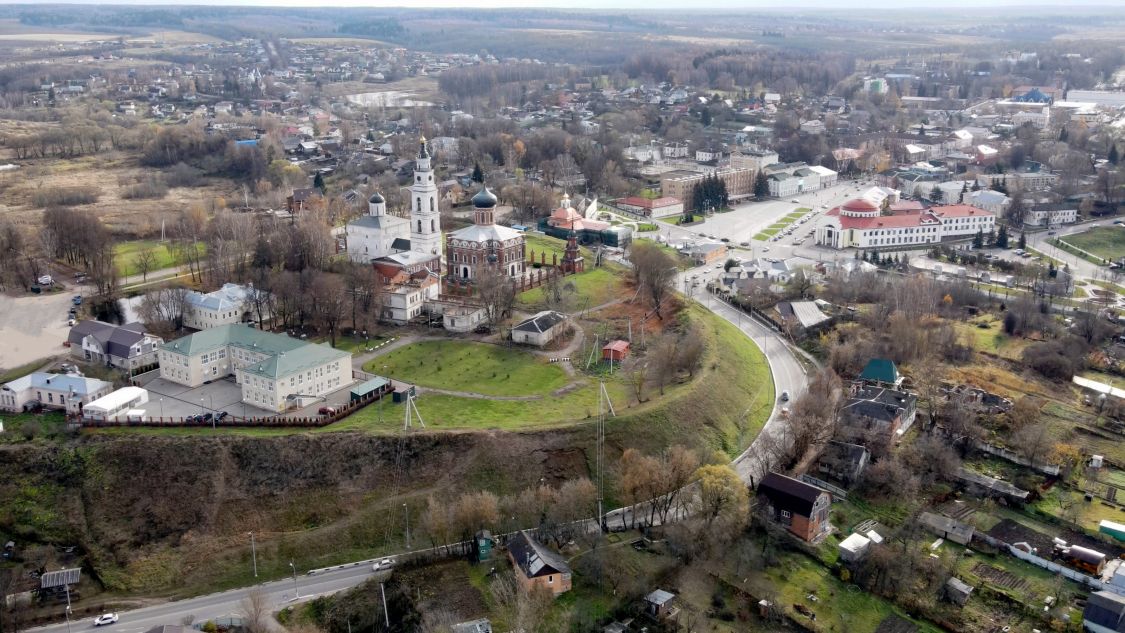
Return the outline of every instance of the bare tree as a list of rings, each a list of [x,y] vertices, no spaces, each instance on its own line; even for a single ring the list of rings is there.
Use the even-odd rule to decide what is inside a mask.
[[[266,633],[270,630],[271,606],[268,595],[260,589],[251,589],[240,603],[241,613],[244,619],[243,623],[248,633]]]
[[[494,578],[490,585],[490,591],[495,605],[512,631],[528,631],[545,632],[556,629],[544,618],[553,601],[550,591],[536,584],[530,590],[517,581],[513,574],[505,573]]]
[[[639,292],[643,292],[650,300],[652,308],[658,319],[663,320],[661,309],[664,300],[673,289],[673,284],[677,271],[676,262],[655,244],[647,242],[635,242],[630,248],[629,259],[633,266],[633,276]]]
[[[147,281],[147,274],[155,264],[156,260],[156,256],[154,250],[150,248],[144,248],[136,253],[133,259],[133,263],[136,270],[142,274],[142,281]]]
[[[485,265],[479,268],[479,273],[474,280],[474,284],[477,295],[485,310],[487,322],[491,326],[495,326],[512,311],[516,296],[516,291],[513,281],[505,274],[504,270],[496,266]]]
[[[324,273],[319,273],[311,285],[311,300],[316,320],[319,326],[328,332],[331,346],[335,347],[340,324],[346,313],[349,301],[344,284],[339,275]]]

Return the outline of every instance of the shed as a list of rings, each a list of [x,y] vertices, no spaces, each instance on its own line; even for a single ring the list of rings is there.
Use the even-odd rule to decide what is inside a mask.
[[[628,356],[630,345],[628,341],[622,340],[614,340],[602,347],[602,359],[606,361],[614,361],[618,362],[622,361]]]
[[[546,310],[536,314],[512,327],[511,336],[513,342],[541,347],[546,346],[559,336],[566,329],[568,322],[568,316],[556,311]]]
[[[947,517],[924,511],[919,518],[919,523],[932,533],[947,540],[966,545],[972,540],[975,529],[971,526]]]
[[[401,387],[394,389],[392,399],[394,403],[402,403],[407,401],[408,397],[412,397],[416,396],[416,388],[412,385]]]
[[[973,591],[973,587],[955,577],[950,577],[945,586],[946,596],[954,603],[960,606],[964,606]]]
[[[382,397],[393,388],[389,379],[377,376],[376,377],[353,387],[350,391],[350,401],[355,402],[374,396]]]
[[[839,559],[847,563],[852,563],[857,562],[865,556],[871,540],[858,533],[853,533],[838,544]]]
[[[672,602],[676,595],[664,590],[658,589],[653,591],[645,597],[645,608],[648,615],[658,618],[663,618],[669,616],[672,610]]]

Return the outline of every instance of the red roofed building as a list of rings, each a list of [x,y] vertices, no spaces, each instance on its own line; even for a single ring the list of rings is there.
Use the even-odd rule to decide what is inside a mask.
[[[937,243],[943,240],[971,237],[979,232],[990,233],[995,227],[995,214],[964,204],[941,206],[926,209],[916,203],[900,203],[892,205],[885,214],[875,204],[863,199],[853,199],[829,211],[816,230],[816,243],[836,248],[890,248]]]
[[[627,197],[616,201],[617,206],[624,210],[631,211],[649,217],[657,218],[682,215],[684,211],[682,200],[672,197],[664,197],[653,199],[638,197]]]
[[[575,231],[589,230],[594,231],[601,231],[610,228],[610,223],[586,218],[571,205],[571,201],[568,195],[564,195],[560,207],[553,211],[547,221],[550,226]]]
[[[620,362],[626,358],[629,352],[630,345],[628,341],[622,340],[614,340],[602,347],[602,357],[603,361]]]

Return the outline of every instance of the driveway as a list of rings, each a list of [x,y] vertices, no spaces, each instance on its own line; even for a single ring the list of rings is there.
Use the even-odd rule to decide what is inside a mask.
[[[68,349],[63,346],[71,329],[67,325],[68,313],[73,295],[83,293],[83,288],[74,291],[66,290],[50,294],[14,297],[0,296],[0,340],[3,344],[0,348],[0,367],[9,369],[53,356],[68,353]]]

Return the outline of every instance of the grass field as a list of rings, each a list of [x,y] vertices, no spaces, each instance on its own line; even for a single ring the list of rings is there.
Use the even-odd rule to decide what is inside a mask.
[[[812,210],[811,208],[802,207],[788,214],[778,221],[753,236],[753,239],[761,241],[767,241],[772,237],[789,227]]]
[[[564,255],[566,244],[564,240],[545,235],[533,234],[525,234],[525,246],[528,257],[531,258],[534,252],[534,262],[540,262],[540,254],[544,254],[546,264],[550,265],[552,261],[552,256],[556,256],[560,262]],[[580,246],[580,252],[584,250]],[[588,256],[588,252],[582,254]]]
[[[562,303],[554,308],[564,312],[575,312],[601,305],[621,296],[625,288],[620,276],[616,271],[604,266],[597,268],[591,268],[580,274],[569,276],[563,279],[564,290]],[[527,311],[538,310],[546,308],[542,288],[532,288],[519,294],[516,299],[516,308]],[[573,292],[566,288],[568,284],[573,286]]]
[[[1060,243],[1068,244],[1102,258],[1114,260],[1125,257],[1125,228],[1114,226],[1109,227],[1098,227],[1080,233],[1059,238]]]
[[[169,243],[161,243],[155,240],[135,240],[119,243],[114,246],[114,255],[116,268],[122,276],[140,274],[140,270],[135,261],[138,253],[150,248],[155,256],[150,268],[149,273],[183,264],[182,257],[177,257],[169,248]],[[200,243],[196,245],[201,253],[205,246]]]
[[[975,351],[986,353],[1014,360],[1018,360],[1029,343],[1023,338],[1009,336],[1003,332],[1001,321],[992,315],[986,315],[968,322],[956,322],[954,326],[958,334],[963,337],[967,337],[971,341]]]
[[[571,380],[557,364],[549,364],[547,360],[523,350],[482,343],[451,340],[447,341],[426,341],[402,347],[379,357],[364,366],[365,371],[426,387],[438,387],[449,390],[473,392],[496,396],[522,396],[548,393],[564,386]]]

